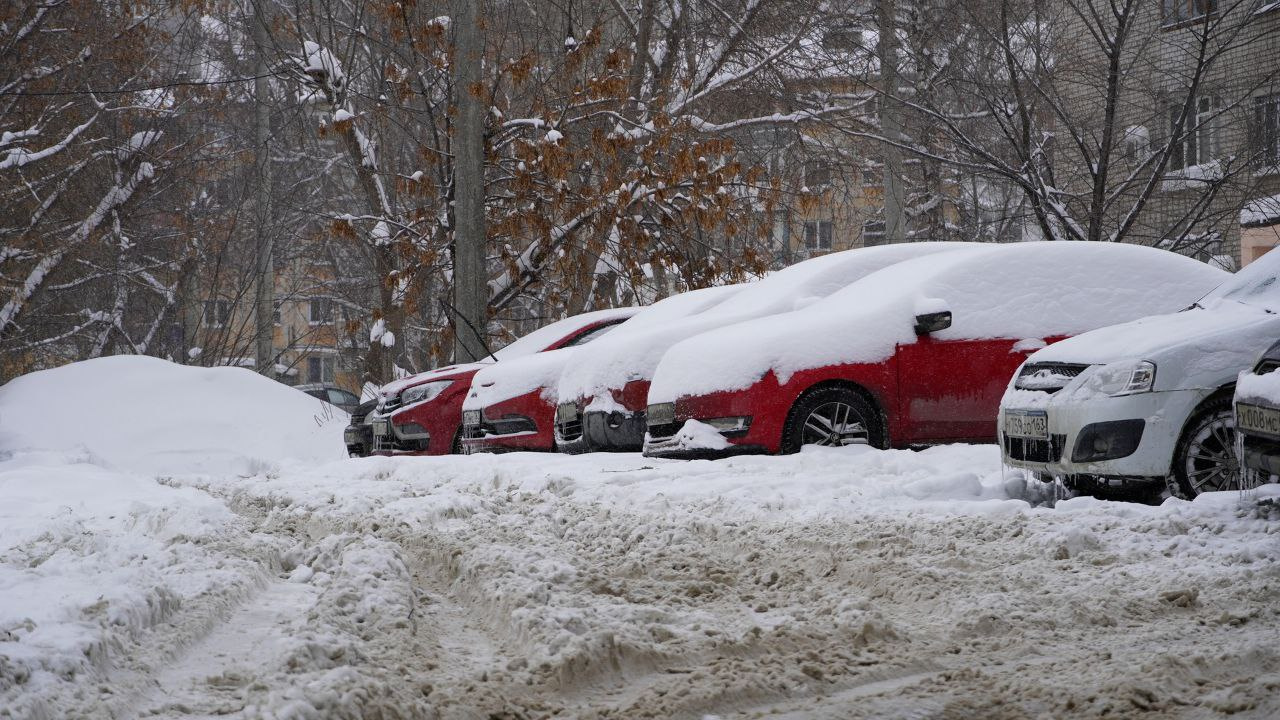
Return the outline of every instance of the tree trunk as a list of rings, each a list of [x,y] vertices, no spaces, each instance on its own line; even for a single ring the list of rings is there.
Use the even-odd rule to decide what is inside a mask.
[[[487,316],[489,294],[485,262],[484,171],[484,139],[485,101],[479,94],[483,43],[478,23],[481,15],[480,0],[458,0],[455,13],[456,41],[454,60],[454,89],[458,111],[454,141],[455,227],[453,255],[454,265],[453,279],[455,315],[455,362],[476,360],[485,356]]]

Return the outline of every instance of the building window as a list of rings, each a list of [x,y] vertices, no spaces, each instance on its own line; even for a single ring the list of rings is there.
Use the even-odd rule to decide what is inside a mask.
[[[312,383],[330,383],[334,382],[334,358],[330,357],[324,357],[312,356],[307,358],[307,382]]]
[[[204,317],[204,322],[205,326],[213,328],[220,328],[225,326],[229,321],[230,306],[228,301],[224,300],[211,300],[205,302]]]
[[[273,304],[273,325],[279,327],[282,321],[281,306],[282,308],[280,301]]]
[[[832,245],[833,222],[828,220],[819,221],[804,221],[804,247],[809,250],[830,250]]]
[[[828,162],[820,160],[810,160],[805,163],[804,168],[804,186],[812,190],[824,188],[831,184],[832,168]]]
[[[1211,162],[1217,155],[1216,116],[1220,104],[1215,96],[1193,98],[1192,111],[1187,117],[1180,140],[1174,143],[1171,154],[1170,166],[1174,171]],[[1181,107],[1170,108],[1170,127],[1171,137],[1177,137],[1176,131],[1177,121],[1181,113]]]
[[[862,187],[868,189],[881,189],[883,186],[883,166],[876,163],[869,163],[863,168],[862,175]]]
[[[308,305],[308,321],[310,325],[332,324],[333,318],[333,307],[331,298],[318,297],[316,298],[311,298]]]
[[[1257,144],[1258,164],[1266,166],[1280,166],[1280,93],[1255,98],[1254,109],[1254,134]]]
[[[1163,12],[1164,24],[1168,26],[1180,24],[1216,13],[1218,9],[1218,0],[1163,0]]]
[[[885,225],[884,221],[869,221],[863,223],[862,237],[864,246],[873,246],[883,244],[885,240]]]

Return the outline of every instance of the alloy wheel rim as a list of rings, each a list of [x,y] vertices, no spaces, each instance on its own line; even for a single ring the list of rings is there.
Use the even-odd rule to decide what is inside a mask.
[[[1236,488],[1239,484],[1239,464],[1235,449],[1235,437],[1234,420],[1229,412],[1221,412],[1212,416],[1198,428],[1189,443],[1184,470],[1190,489],[1196,494],[1203,492]]]
[[[840,446],[855,444],[869,444],[869,434],[864,420],[859,412],[849,404],[837,401],[822,404],[813,410],[804,421],[801,445]]]

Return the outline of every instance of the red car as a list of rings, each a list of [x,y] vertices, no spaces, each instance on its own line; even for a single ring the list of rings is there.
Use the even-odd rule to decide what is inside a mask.
[[[978,243],[919,242],[856,249],[823,255],[778,270],[757,281],[677,295],[653,306],[655,311],[663,304],[713,290],[733,293],[706,307],[690,307],[685,313],[667,313],[661,322],[649,322],[649,309],[628,324],[627,332],[619,332],[578,353],[562,374],[557,389],[557,448],[563,452],[610,451],[634,451],[642,449],[645,437],[649,382],[668,349],[682,341],[717,328],[791,311],[816,302],[881,269],[906,260],[941,253],[980,251],[984,247]]]
[[[646,456],[694,457],[753,452],[795,452],[805,444],[892,447],[959,441],[994,442],[998,404],[1009,379],[1028,354],[1052,342],[1093,329],[1187,306],[1227,277],[1222,271],[1170,252],[1140,246],[1108,243],[1036,242],[989,246],[976,252],[946,253],[906,261],[874,273],[808,308],[708,332],[675,345],[660,362],[648,393]]]
[[[464,404],[464,446],[468,452],[500,452],[516,450],[549,451],[558,448],[555,434],[556,392],[562,373],[573,366],[582,351],[582,342],[572,346],[489,366],[475,376],[469,396]],[[692,315],[716,306],[735,296],[744,286],[734,285],[690,291],[666,298],[642,309],[622,326],[610,332],[608,342],[620,335],[633,335],[650,329],[668,326]]]
[[[461,407],[470,387],[472,378],[478,371],[494,363],[494,358],[484,362],[454,365],[401,379],[383,387],[378,408],[369,420],[372,427],[372,455],[404,454],[437,455],[461,452]],[[585,313],[553,323],[521,338],[494,353],[497,361],[508,361],[545,351],[568,347],[585,342],[629,318],[638,308],[623,308]]]

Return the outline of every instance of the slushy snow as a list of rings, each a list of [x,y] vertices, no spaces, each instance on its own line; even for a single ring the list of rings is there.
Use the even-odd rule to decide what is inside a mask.
[[[91,717],[191,718],[738,717],[1274,717],[1280,713],[1277,588],[1280,485],[1150,506],[1060,497],[1053,487],[1001,467],[995,446],[941,446],[918,452],[860,447],[809,449],[795,456],[680,462],[623,454],[342,458],[341,417],[316,420],[316,400],[242,370],[181,368],[148,358],[110,358],[25,376],[0,389],[0,718]]]

